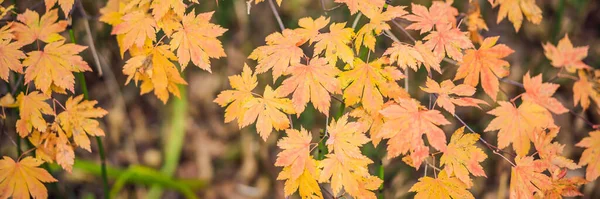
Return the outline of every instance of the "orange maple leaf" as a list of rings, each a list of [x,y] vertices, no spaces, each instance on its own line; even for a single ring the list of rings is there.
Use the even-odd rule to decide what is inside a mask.
[[[288,167],[289,165],[291,179],[296,179],[302,175],[305,170],[306,164],[309,164],[308,161],[312,161],[310,155],[310,149],[312,137],[310,133],[303,128],[299,131],[294,129],[286,129],[286,133],[287,137],[282,138],[277,142],[277,146],[283,150],[278,154],[276,159],[275,166],[279,166]]]
[[[542,12],[540,8],[535,4],[535,0],[496,0],[496,2],[491,4],[495,7],[499,4],[500,6],[498,13],[497,22],[498,23],[508,16],[508,20],[512,22],[515,29],[518,32],[521,26],[523,19],[523,15],[525,15],[526,19],[534,24],[539,24],[542,19]]]
[[[463,56],[462,51],[464,49],[469,49],[474,47],[472,43],[467,36],[467,33],[461,31],[457,28],[455,28],[450,25],[443,25],[436,28],[436,31],[433,31],[422,40],[426,40],[425,44],[428,48],[432,49],[435,56],[440,60],[447,54],[449,58],[453,59],[457,61],[462,61]]]
[[[434,79],[428,78],[426,82],[426,87],[419,87],[424,91],[428,93],[433,93],[437,94],[437,98],[434,104],[439,104],[443,108],[449,112],[454,115],[455,113],[455,104],[459,106],[468,106],[480,108],[479,104],[487,104],[487,102],[475,98],[467,97],[452,97],[449,95],[466,96],[471,96],[477,91],[474,87],[464,84],[456,85],[450,80],[445,80],[439,85]]]
[[[257,86],[257,78],[255,74],[253,75],[251,70],[246,63],[241,74],[242,75],[237,75],[229,76],[229,80],[231,87],[235,90],[226,90],[221,92],[213,102],[218,103],[222,107],[228,106],[225,110],[225,116],[224,118],[226,123],[230,122],[238,118],[238,124],[241,129],[242,125],[242,119],[244,118],[244,114],[246,110],[245,105],[249,100],[253,98],[252,90]]]
[[[590,181],[594,181],[596,179],[600,176],[600,131],[594,131],[589,133],[589,137],[584,138],[580,142],[576,144],[576,146],[586,148],[582,154],[578,165],[582,166],[587,165],[586,172],[586,180]]]
[[[421,41],[417,41],[414,46],[411,46],[399,43],[393,43],[392,46],[387,49],[386,50],[383,55],[389,55],[391,63],[397,62],[398,66],[405,70],[409,67],[415,71],[423,64],[428,72],[430,72],[432,67],[437,72],[441,73],[440,64],[441,60],[437,59],[430,49],[423,45]]]
[[[68,17],[69,17],[69,15],[73,6],[75,0],[44,0],[46,11],[47,12],[57,3],[58,3],[63,11],[65,16]]]
[[[255,72],[259,74],[266,72],[270,69],[273,70],[272,74],[274,80],[283,75],[290,65],[294,65],[300,63],[300,59],[305,56],[303,50],[297,46],[302,44],[303,40],[302,36],[298,34],[294,31],[286,28],[283,33],[275,32],[265,38],[267,46],[261,46],[253,50],[249,57],[251,59],[259,61]]]
[[[599,105],[600,99],[600,94],[595,88],[595,80],[590,81],[588,76],[585,71],[581,70],[578,73],[579,79],[573,84],[574,106],[581,104],[583,110],[589,109],[590,102],[590,98]]]
[[[456,177],[452,176],[444,170],[443,170],[438,174],[437,178],[432,178],[428,176],[423,177],[419,178],[419,182],[415,183],[408,192],[417,192],[417,194],[413,197],[418,198],[431,198],[464,199],[474,199],[473,195],[467,190],[468,187]]]
[[[315,38],[316,43],[314,46],[314,53],[313,58],[325,51],[325,57],[331,65],[335,65],[339,57],[343,62],[348,64],[352,64],[354,59],[354,53],[349,45],[354,37],[354,32],[352,28],[344,28],[346,25],[346,23],[332,23],[329,27],[329,33],[322,33],[318,34]]]
[[[347,64],[345,68],[351,70],[342,72],[339,76],[339,80],[340,80],[344,89],[343,95],[346,106],[351,106],[360,102],[366,111],[371,112],[380,110],[383,103],[383,97],[394,98],[409,95],[395,82],[405,76],[395,67],[388,66],[384,66],[384,61],[380,59],[374,61],[370,63],[365,63],[360,59],[356,58],[354,61],[353,67]]]
[[[407,29],[416,30],[420,30],[420,34],[431,31],[435,27],[439,29],[441,25],[442,26],[448,25],[453,26],[456,22],[456,16],[458,16],[458,10],[444,2],[440,1],[434,1],[429,9],[429,10],[424,6],[417,4],[411,3],[411,10],[412,14],[402,17],[412,22],[414,22],[405,28]]]
[[[569,38],[567,34],[563,39],[560,40],[557,46],[555,46],[550,43],[543,44],[544,52],[547,58],[551,60],[551,64],[555,67],[560,68],[566,68],[570,72],[574,72],[579,69],[590,69],[591,67],[583,62],[582,60],[587,57],[588,53],[589,46],[574,47]]]
[[[550,190],[543,190],[544,194],[536,194],[536,197],[541,198],[546,198],[559,199],[565,197],[571,197],[584,196],[579,190],[581,185],[588,183],[588,181],[579,176],[575,176],[567,178],[565,176],[568,170],[564,169],[562,170],[557,170],[560,172],[551,172],[552,176],[552,185]]]
[[[415,168],[419,168],[421,163],[429,154],[429,148],[424,143],[422,138],[425,133],[430,145],[441,152],[446,151],[446,137],[443,131],[437,126],[450,124],[438,110],[428,110],[419,104],[419,102],[413,99],[399,99],[397,104],[390,105],[379,112],[384,116],[385,120],[382,131],[376,136],[389,139],[387,149],[389,158],[393,158],[406,153],[410,152]]]
[[[270,86],[266,86],[262,98],[252,98],[247,101],[244,106],[246,109],[242,122],[241,127],[244,127],[256,121],[256,127],[257,131],[263,140],[266,140],[274,128],[276,130],[281,130],[289,128],[289,120],[285,113],[290,114],[294,114],[295,112],[291,100],[284,98],[277,98],[276,94]]]
[[[16,38],[21,44],[26,45],[32,43],[38,39],[43,41],[49,43],[64,39],[59,33],[64,31],[68,25],[67,21],[62,20],[57,22],[58,18],[58,11],[55,9],[46,12],[41,18],[37,12],[27,9],[24,13],[17,16],[17,20],[22,23],[11,23],[14,25],[12,26]]]
[[[29,84],[32,80],[37,88],[46,94],[50,94],[52,90],[59,93],[65,93],[65,89],[74,92],[75,76],[74,78],[73,72],[78,72],[91,71],[91,69],[85,61],[77,54],[88,48],[86,47],[71,43],[65,44],[61,41],[47,44],[42,51],[33,51],[28,53],[28,57],[23,61],[23,65],[27,67],[25,73],[25,84]]]
[[[83,95],[80,95],[74,98],[70,97],[65,104],[65,111],[61,112],[56,118],[68,137],[72,136],[75,142],[78,146],[91,152],[90,141],[87,135],[94,136],[104,136],[105,134],[103,130],[99,126],[99,122],[95,119],[104,117],[108,112],[102,108],[94,107],[97,103],[97,101],[91,101],[83,100]]]
[[[554,127],[554,121],[550,112],[543,107],[528,101],[524,101],[518,108],[512,103],[504,101],[498,101],[500,106],[487,113],[496,116],[489,124],[484,131],[486,132],[498,130],[498,146],[501,150],[513,142],[513,147],[517,153],[517,155],[526,156],[530,149],[530,140],[535,130],[542,130],[542,129]]]
[[[360,124],[359,131],[364,132],[369,131],[371,142],[376,146],[378,145],[382,138],[377,135],[381,132],[384,122],[384,118],[382,114],[377,111],[371,112],[372,113],[367,112],[364,108],[360,107],[352,110],[349,114],[353,117],[358,118],[358,123]],[[381,108],[385,108],[395,103],[392,101],[387,101]]]
[[[23,139],[28,135],[35,129],[36,129],[42,132],[46,131],[47,124],[42,115],[54,115],[53,109],[51,108],[49,104],[44,101],[50,99],[48,96],[38,92],[39,91],[33,91],[26,95],[22,93],[16,98],[19,103],[19,113],[20,119],[16,123],[16,130]]]
[[[331,121],[328,128],[329,137],[326,142],[329,152],[334,154],[339,157],[340,161],[345,161],[346,157],[351,157],[349,158],[364,160],[369,159],[361,153],[359,147],[369,142],[369,140],[364,133],[360,131],[360,124],[356,122],[348,122],[348,114],[345,114],[336,121]]]
[[[57,182],[57,180],[49,173],[45,170],[39,167],[43,162],[36,159],[30,156],[27,156],[19,161],[15,162],[12,158],[5,156],[0,161],[0,185],[0,198],[8,198],[12,196],[14,198],[30,198],[30,194],[34,198],[47,198],[48,196],[47,190],[42,183]]]
[[[550,111],[556,114],[561,114],[570,111],[564,107],[557,99],[552,97],[560,85],[552,83],[542,83],[542,75],[535,76],[531,78],[528,72],[523,78],[523,84],[526,92],[522,94],[523,100],[527,101],[531,101],[539,105],[544,107]]]
[[[547,169],[545,164],[544,164],[530,156],[522,157],[518,155],[515,159],[516,166],[513,167],[511,171],[510,188],[510,199],[527,198],[534,198],[534,193],[543,193],[543,191],[550,190],[552,187],[552,185],[550,177],[542,173],[543,171]]]
[[[12,42],[9,40],[0,40],[0,78],[8,82],[8,78],[11,70],[18,73],[23,73],[23,66],[20,60],[26,58],[26,55],[20,49],[23,45],[18,42]]]
[[[484,90],[494,101],[496,101],[496,97],[499,90],[499,82],[498,78],[502,78],[508,76],[509,72],[508,68],[510,63],[501,59],[515,52],[510,48],[503,44],[495,45],[499,37],[496,37],[489,37],[484,40],[479,49],[475,50],[473,49],[467,50],[465,56],[458,69],[454,80],[463,79],[464,77],[464,84],[470,85],[474,87],[478,85],[480,77],[481,75],[481,83]]]
[[[227,30],[217,25],[209,22],[214,12],[200,13],[202,14],[195,15],[195,10],[193,10],[188,14],[182,17],[183,26],[174,32],[170,45],[171,50],[177,49],[177,55],[179,62],[181,65],[181,70],[185,69],[191,59],[193,64],[207,71],[211,72],[209,58],[216,58],[225,57],[226,55],[221,43],[217,38]]]
[[[454,132],[448,145],[447,149],[440,158],[440,166],[445,165],[444,169],[448,175],[448,177],[453,174],[468,187],[471,187],[473,184],[469,176],[469,172],[475,176],[482,176],[487,177],[480,163],[484,161],[487,157],[484,151],[474,145],[480,138],[479,134],[474,133],[464,134],[464,127],[461,127]]]
[[[580,168],[574,161],[562,156],[562,152],[565,146],[557,142],[551,142],[557,135],[560,129],[561,128],[549,128],[551,129],[546,129],[534,131],[532,137],[532,141],[536,149],[541,160],[546,163],[551,171],[562,168],[566,168],[574,170]]]
[[[118,24],[113,27],[111,34],[119,36],[120,35],[122,36],[122,40],[118,40],[119,46],[122,52],[126,51],[135,44],[137,47],[141,47],[145,45],[146,40],[156,41],[156,30],[157,26],[156,22],[154,18],[143,11],[139,10],[140,11],[134,11],[123,16],[122,16],[121,20],[124,22]]]
[[[482,30],[488,30],[488,28],[484,19],[482,18],[481,9],[478,1],[472,1],[470,4],[469,10],[465,19],[466,24],[469,32],[471,41],[481,44],[483,41],[483,37],[480,33],[479,31]]]
[[[313,58],[307,65],[301,64],[297,64],[289,68],[288,71],[292,76],[284,80],[281,86],[276,90],[279,97],[284,97],[293,92],[292,101],[296,113],[302,113],[304,110],[308,102],[311,101],[315,108],[329,117],[330,99],[331,99],[330,94],[341,94],[341,88],[340,81],[334,77],[341,72],[333,65],[329,63],[323,58]]]

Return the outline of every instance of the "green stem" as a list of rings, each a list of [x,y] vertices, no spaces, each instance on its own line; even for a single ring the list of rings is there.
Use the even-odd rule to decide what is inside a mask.
[[[379,163],[378,172],[378,176],[382,181],[382,182],[378,190],[377,198],[379,199],[383,199],[384,197],[383,193],[384,189],[384,168],[383,163],[380,158]]]
[[[109,189],[107,173],[105,153],[102,140],[100,137],[96,136],[95,138],[98,146],[99,153],[101,160],[101,173],[103,184],[104,198],[107,199],[109,198]],[[86,81],[83,73],[76,73],[76,77],[80,85],[81,90],[84,96],[84,99],[88,101],[89,97]],[[72,43],[76,44],[76,41],[73,29],[69,27],[69,32],[70,38]]]

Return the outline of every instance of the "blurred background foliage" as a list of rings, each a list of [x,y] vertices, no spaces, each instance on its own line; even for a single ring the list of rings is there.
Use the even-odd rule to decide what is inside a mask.
[[[109,111],[103,122],[106,132],[105,145],[112,196],[119,198],[171,198],[186,197],[219,198],[283,198],[283,182],[275,180],[280,169],[273,165],[278,149],[275,144],[282,132],[274,132],[266,142],[260,139],[253,126],[239,130],[236,123],[223,124],[223,108],[212,102],[220,91],[229,88],[227,77],[241,72],[244,63],[254,66],[256,62],[246,59],[253,49],[263,44],[267,35],[280,30],[267,2],[249,6],[245,0],[201,0],[200,4],[190,8],[200,12],[216,11],[212,21],[228,29],[221,39],[228,57],[212,62],[212,74],[194,67],[187,70],[185,77],[189,82],[181,99],[173,98],[165,105],[153,95],[139,95],[139,89],[132,84],[124,85],[126,78],[121,72],[124,61],[120,56],[115,37],[110,35],[111,27],[98,21],[99,10],[107,2],[100,0],[74,0],[82,3],[73,10],[72,23],[79,44],[88,46],[94,42],[101,66],[96,65],[89,49],[81,54],[95,68],[94,73],[86,73],[90,99],[99,100],[99,106]],[[597,69],[600,65],[600,0],[540,0],[536,2],[543,11],[543,20],[539,26],[526,21],[517,33],[507,20],[496,23],[497,9],[492,9],[488,1],[480,0],[483,17],[490,30],[481,33],[484,37],[501,35],[500,41],[516,51],[507,59],[511,64],[511,74],[508,78],[518,82],[528,70],[533,74],[543,73],[545,81],[557,73],[543,54],[542,43],[548,42],[555,43],[567,33],[575,46],[590,45],[589,56],[583,61]],[[61,183],[49,185],[50,198],[104,198],[100,177],[100,165],[97,147],[93,144],[93,153],[76,150],[78,159],[73,172],[69,174],[54,165],[47,166]],[[383,194],[386,198],[404,198],[413,196],[407,191],[423,173],[405,165],[400,158],[385,159],[385,142],[375,148],[370,144],[363,148],[365,154],[374,160],[372,174],[380,164],[385,167],[385,180]],[[334,22],[347,22],[349,27],[356,19],[345,6],[339,6],[331,0],[284,0],[278,10],[286,27],[296,28],[299,18],[327,16]],[[476,198],[507,198],[510,165],[484,148],[490,157],[483,163],[488,178],[476,178],[472,191]],[[577,161],[583,149],[573,146],[591,130],[583,121],[570,114],[563,114],[554,118],[562,129],[556,141],[567,145],[564,154]],[[318,136],[327,120],[310,105],[299,118],[293,118],[294,127],[304,126]],[[484,113],[492,108],[488,106],[482,110],[467,108],[456,111],[476,131],[481,132],[492,117]],[[16,156],[17,150],[10,140],[23,142],[22,149],[27,148],[26,141],[16,139],[13,125],[4,125],[0,140],[0,155]],[[415,98],[426,103],[428,97],[418,87],[424,85],[425,70],[410,74],[409,92]],[[561,88],[555,96],[568,108],[573,108],[571,79],[560,79]],[[18,13],[28,9],[44,12],[43,0],[17,0]],[[379,57],[392,42],[388,37],[378,36],[376,51],[369,56],[371,60]],[[600,198],[600,184],[593,182],[582,187],[587,198]],[[501,84],[501,88],[511,96],[500,94],[499,99],[509,99],[521,93],[524,89],[508,84]],[[392,0],[392,5],[408,6],[413,3],[431,6],[431,0]],[[598,111],[592,109],[583,114],[579,107],[574,111],[595,123],[599,122]],[[468,0],[456,0],[454,5],[462,13],[467,13],[469,8]],[[393,25],[392,31],[402,42],[410,39]],[[271,80],[271,74],[259,75],[259,82],[280,84]],[[332,100],[332,114],[341,114],[340,102]],[[495,144],[497,134],[484,132],[483,137]],[[433,74],[437,80],[450,79],[453,73]],[[451,134],[460,122],[451,121],[454,125],[446,125],[444,131]],[[2,124],[13,124],[17,118],[8,117]],[[582,168],[568,175],[584,175]],[[416,31],[409,31],[413,37],[420,38]],[[368,19],[360,18],[358,28]],[[482,91],[477,97],[486,99]],[[445,65],[445,69],[457,66]],[[405,27],[407,22],[399,21]],[[104,73],[98,73],[100,67]]]

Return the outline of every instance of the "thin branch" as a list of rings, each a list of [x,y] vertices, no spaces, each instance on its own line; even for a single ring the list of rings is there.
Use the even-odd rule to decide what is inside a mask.
[[[362,17],[362,13],[359,12],[355,18],[352,25],[352,29],[356,29],[356,27],[361,17]]]
[[[409,34],[408,31],[395,20],[392,20],[392,23],[397,27],[403,32],[404,32],[407,37],[414,43],[416,42],[416,39]]]
[[[333,99],[339,102],[344,103],[344,101],[338,98],[333,95],[330,95]],[[353,109],[357,109],[355,107],[351,106],[346,106]]]
[[[281,30],[282,32],[285,28],[285,26],[284,26],[281,18],[277,10],[273,1],[274,0],[269,0],[269,4],[272,11],[276,19]]]
[[[92,38],[91,29],[88,20],[88,16],[81,2],[81,0],[79,0],[77,6],[79,11],[82,16],[84,16],[85,20],[83,20],[85,29],[87,34],[86,35],[86,39],[88,40],[96,66],[96,68],[99,77],[103,76],[103,73],[101,65],[93,37]]]

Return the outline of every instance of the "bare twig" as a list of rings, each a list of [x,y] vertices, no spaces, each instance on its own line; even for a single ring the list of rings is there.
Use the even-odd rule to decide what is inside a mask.
[[[407,37],[414,43],[416,42],[416,39],[409,34],[407,30],[396,21],[394,20],[392,20],[392,23],[397,27],[403,32],[404,32]]]
[[[99,77],[103,76],[103,73],[101,65],[98,54],[96,49],[94,40],[91,33],[91,29],[88,20],[88,16],[81,2],[81,0],[79,0],[77,6],[79,11],[82,16],[84,16],[85,20],[83,20],[85,29],[87,34],[86,35],[86,39],[88,40],[96,66],[96,68]]]
[[[281,18],[277,10],[273,1],[274,0],[268,0],[269,2],[270,7],[276,19],[281,30],[282,32],[285,28],[285,26],[284,26]]]

